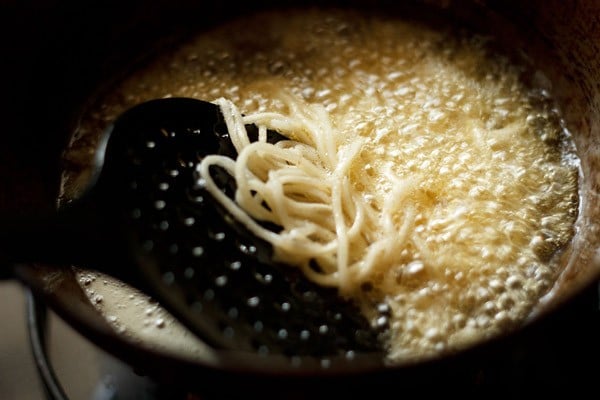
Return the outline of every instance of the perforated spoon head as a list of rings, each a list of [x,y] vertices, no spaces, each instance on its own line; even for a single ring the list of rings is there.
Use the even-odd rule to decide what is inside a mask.
[[[92,187],[83,200],[97,215],[120,242],[125,244],[113,257],[129,254],[127,262],[113,261],[127,269],[116,273],[134,285],[142,288],[167,308],[194,333],[209,344],[218,348],[255,354],[264,359],[276,356],[294,365],[310,358],[326,365],[334,358],[349,362],[359,355],[368,354],[379,360],[383,355],[377,331],[373,330],[355,305],[339,296],[336,290],[315,285],[293,267],[272,262],[270,246],[253,236],[219,205],[197,180],[194,172],[198,163],[208,154],[220,154],[234,158],[238,155],[232,145],[219,107],[211,103],[187,98],[167,98],[143,103],[123,113],[108,131],[104,150],[99,153],[99,171]],[[221,176],[222,191],[235,191],[235,183]],[[270,140],[281,140],[283,136],[271,131]],[[248,125],[250,136],[255,135],[256,127]]]

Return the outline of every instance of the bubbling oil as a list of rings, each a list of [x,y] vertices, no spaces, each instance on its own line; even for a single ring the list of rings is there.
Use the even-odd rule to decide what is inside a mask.
[[[570,137],[540,73],[491,50],[489,38],[426,25],[413,21],[335,10],[300,10],[263,13],[205,32],[126,79],[87,113],[69,151],[72,158],[95,141],[96,134],[120,113],[139,102],[157,97],[184,96],[208,100],[227,97],[245,113],[272,111],[288,112],[278,93],[288,92],[305,102],[322,104],[346,143],[362,137],[366,142],[347,175],[375,211],[384,208],[383,199],[395,190],[406,206],[393,215],[394,225],[411,227],[409,237],[379,264],[376,272],[352,296],[375,326],[385,326],[390,360],[399,361],[444,354],[496,335],[521,325],[561,272],[555,257],[571,239],[578,208],[578,163]],[[79,176],[67,173],[64,180],[65,197],[73,196]]]

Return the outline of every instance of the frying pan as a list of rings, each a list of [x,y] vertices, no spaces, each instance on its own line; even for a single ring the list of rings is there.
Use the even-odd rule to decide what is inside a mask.
[[[326,388],[342,393],[362,384],[419,384],[431,381],[474,384],[511,382],[515,385],[549,380],[576,381],[594,377],[593,369],[575,368],[582,354],[593,359],[599,355],[599,346],[591,346],[598,331],[597,287],[600,276],[600,32],[600,3],[594,0],[564,1],[425,0],[415,1],[339,2],[345,7],[373,7],[392,13],[418,13],[431,6],[454,19],[456,23],[493,34],[506,44],[522,48],[535,65],[549,77],[568,126],[574,135],[582,165],[581,202],[575,239],[564,254],[562,261],[567,268],[552,296],[522,328],[451,356],[393,367],[367,366],[363,369],[319,371],[288,375],[223,354],[215,361],[192,361],[133,343],[116,332],[95,309],[70,270],[57,270],[44,265],[21,265],[17,270],[19,278],[38,293],[53,310],[91,341],[127,363],[139,373],[170,385],[177,385],[204,393],[233,394],[256,390],[266,397],[265,384],[276,394],[295,392],[315,396],[325,393]],[[4,62],[3,131],[0,135],[0,208],[3,213],[25,215],[53,209],[58,194],[62,152],[76,127],[77,117],[89,100],[108,87],[125,69],[141,61],[147,52],[162,46],[169,46],[173,38],[215,25],[228,18],[261,8],[311,4],[304,2],[264,1],[232,6],[188,0],[144,2],[140,1],[102,2],[35,1],[19,2],[3,2],[0,22]]]

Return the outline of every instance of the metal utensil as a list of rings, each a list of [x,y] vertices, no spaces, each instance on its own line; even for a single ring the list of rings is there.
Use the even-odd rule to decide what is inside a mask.
[[[208,154],[223,154],[235,158],[237,154],[232,145],[219,107],[212,103],[188,98],[169,98],[149,101],[136,106],[122,114],[107,131],[97,152],[96,172],[86,193],[51,216],[1,221],[0,260],[6,263],[41,262],[65,266],[80,265],[112,275],[144,291],[160,302],[193,332],[210,345],[222,349],[247,352],[265,359],[275,355],[296,366],[309,358],[326,367],[334,358],[348,362],[366,354],[380,360],[384,355],[377,334],[352,303],[339,297],[335,290],[321,287],[309,281],[292,267],[275,263],[271,260],[271,247],[249,233],[229,215],[195,179],[195,166]],[[229,195],[235,190],[235,183],[222,171],[214,170],[214,178]],[[286,139],[275,132],[268,132],[269,141]],[[249,137],[257,137],[257,127],[248,124]]]

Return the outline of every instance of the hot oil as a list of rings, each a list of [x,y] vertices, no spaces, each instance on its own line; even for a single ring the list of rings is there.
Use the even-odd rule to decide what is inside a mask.
[[[361,15],[350,12],[313,10],[262,14],[201,34],[170,54],[161,54],[156,62],[132,75],[88,112],[72,144],[71,155],[88,149],[96,134],[125,109],[147,99],[169,96],[184,96],[210,100],[226,96],[245,113],[286,110],[279,93],[288,92],[306,102],[324,105],[341,135],[336,139],[340,145],[363,137],[365,143],[348,176],[376,213],[384,207],[384,198],[391,193],[400,197],[393,218],[393,227],[411,232],[394,253],[383,256],[376,273],[351,295],[376,325],[386,325],[390,358],[395,361],[425,357],[459,349],[511,329],[522,323],[561,273],[555,257],[571,239],[578,206],[577,188],[578,166],[568,130],[564,126],[542,75],[490,50],[489,38],[387,17]],[[121,318],[117,309],[131,306],[123,295],[119,307],[109,307],[120,328],[135,337],[135,329],[125,328],[133,313]],[[66,173],[65,196],[73,196],[78,176]],[[98,309],[109,309],[105,295]],[[94,287],[94,295],[101,295],[102,286]],[[143,341],[155,341],[146,334]]]

